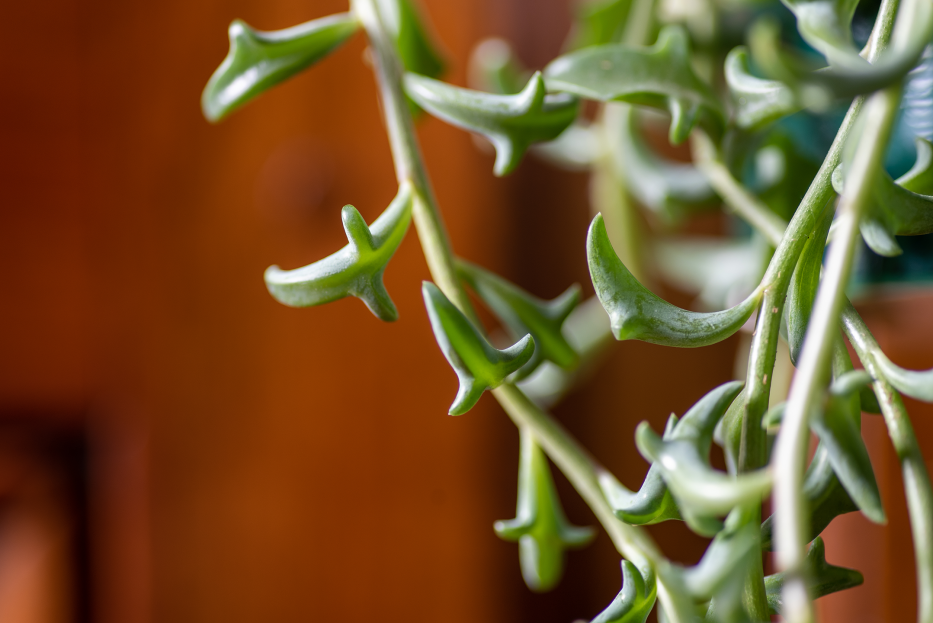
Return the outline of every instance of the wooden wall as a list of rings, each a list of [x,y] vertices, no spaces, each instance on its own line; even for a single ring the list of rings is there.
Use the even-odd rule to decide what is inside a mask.
[[[0,328],[0,411],[85,431],[88,447],[92,619],[103,623],[305,621],[563,621],[595,615],[619,590],[618,559],[604,535],[589,549],[571,555],[565,583],[551,595],[533,596],[521,584],[515,547],[494,537],[490,524],[513,513],[518,434],[489,397],[465,418],[445,416],[457,382],[434,344],[420,298],[420,281],[428,276],[414,235],[409,235],[388,269],[386,283],[402,314],[398,324],[382,325],[355,299],[309,310],[285,309],[266,294],[261,273],[271,263],[297,268],[344,245],[338,208],[351,202],[371,221],[395,194],[393,173],[361,37],[307,74],[275,90],[215,127],[204,122],[198,106],[201,87],[227,51],[226,25],[237,16],[261,29],[276,29],[345,9],[344,0],[221,0],[142,2],[51,0],[43,4],[2,3],[0,21],[23,26],[6,30],[2,45],[0,263],[4,270]],[[588,287],[583,245],[587,223],[586,179],[528,161],[515,176],[501,181],[491,177],[492,157],[477,150],[469,136],[429,118],[420,129],[431,173],[458,252],[501,272],[542,296],[553,297],[575,280]],[[648,418],[659,430],[671,409],[681,413],[712,385],[730,379],[735,340],[711,348],[680,353],[642,343],[620,346],[594,380],[599,389],[573,395],[556,414],[632,487],[637,486],[646,468],[631,440],[635,423]],[[513,2],[429,0],[426,4],[452,63],[451,80],[463,84],[469,50],[483,37],[495,34],[511,37],[528,62],[539,66],[557,53],[568,23],[566,0],[537,0],[529,18]],[[656,529],[672,558],[696,561],[703,545],[678,524]],[[573,521],[592,524],[593,518],[560,477],[557,484]]]

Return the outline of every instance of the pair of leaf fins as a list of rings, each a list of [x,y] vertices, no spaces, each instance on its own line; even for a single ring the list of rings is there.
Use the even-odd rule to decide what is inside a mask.
[[[423,286],[423,295],[435,337],[445,357],[458,376],[460,384],[458,393],[449,411],[450,415],[459,415],[471,410],[486,389],[493,389],[507,381],[517,381],[534,371],[543,361],[548,360],[565,369],[577,366],[578,356],[568,342],[561,329],[564,322],[579,302],[579,288],[575,285],[553,301],[543,301],[488,271],[462,260],[457,265],[461,277],[499,318],[512,337],[518,341],[508,348],[500,350],[492,346],[480,330],[433,284],[427,281]]]
[[[495,522],[494,529],[498,536],[507,541],[518,542],[520,563],[523,577],[527,586],[537,592],[548,591],[557,585],[563,573],[564,551],[585,546],[592,540],[595,534],[592,528],[575,527],[569,524],[561,507],[546,458],[529,430],[522,428],[520,432],[520,451],[518,481],[518,495],[515,519]]]
[[[256,30],[238,19],[229,26],[230,49],[227,56],[211,77],[202,95],[202,109],[206,118],[213,122],[220,121],[236,109],[263,92],[314,65],[343,44],[360,29],[359,19],[351,12],[319,18],[287,29],[268,32]],[[422,18],[410,0],[374,0],[405,68],[410,71],[429,76],[437,76],[444,72],[444,62],[433,43]]]
[[[711,391],[698,402],[680,419],[671,415],[662,438],[653,432],[647,422],[642,422],[636,430],[636,444],[642,456],[652,464],[640,490],[632,493],[608,473],[601,474],[599,481],[603,493],[616,516],[627,523],[638,525],[652,524],[672,519],[684,519],[693,531],[703,536],[714,536],[722,530],[723,524],[720,518],[739,506],[757,503],[770,491],[771,474],[765,469],[734,477],[714,469],[708,463],[714,429],[743,388],[743,382],[730,382]]]
[[[663,30],[654,46],[643,48],[611,43],[585,48],[555,59],[541,72],[535,72],[521,92],[513,94],[492,94],[456,87],[412,73],[405,75],[405,86],[409,97],[431,114],[453,125],[486,137],[496,148],[495,174],[501,176],[513,171],[531,143],[554,140],[576,120],[579,106],[576,98],[633,103],[663,109],[671,114],[670,140],[675,144],[683,141],[698,122],[715,136],[722,132],[723,112],[713,92],[693,71],[690,65],[687,36],[680,27],[668,27]]]

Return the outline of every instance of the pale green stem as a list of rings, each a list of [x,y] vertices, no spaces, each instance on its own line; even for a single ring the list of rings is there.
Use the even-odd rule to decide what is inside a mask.
[[[840,201],[837,233],[829,252],[827,263],[809,323],[796,374],[775,448],[773,461],[775,476],[774,490],[776,561],[785,578],[783,594],[785,620],[791,623],[810,623],[814,616],[808,591],[805,564],[807,536],[806,510],[802,491],[809,436],[809,417],[826,384],[839,315],[845,300],[844,292],[850,276],[853,257],[859,238],[859,224],[868,206],[900,100],[899,85],[871,96],[864,108],[864,129],[848,172],[846,190]]]
[[[365,29],[374,52],[375,68],[398,181],[412,183],[420,200],[415,203],[414,220],[431,275],[448,298],[480,327],[471,304],[456,274],[450,242],[424,167],[407,102],[401,84],[402,68],[374,0],[354,0],[352,6]],[[492,392],[518,426],[528,426],[544,450],[565,474],[594,512],[612,539],[616,547],[624,556],[657,564],[664,559],[645,530],[624,524],[613,515],[598,486],[597,473],[601,468],[589,457],[576,440],[548,414],[538,408],[516,387],[506,384]]]
[[[691,133],[691,144],[694,163],[706,176],[712,187],[732,210],[765,236],[772,246],[777,247],[781,242],[787,222],[769,209],[754,195],[733,177],[727,166],[719,159],[715,145],[709,137],[698,128]]]
[[[882,371],[877,365],[875,354],[880,352],[880,348],[854,307],[849,303],[843,308],[842,319],[844,329],[866,370],[875,379],[874,385],[891,440],[901,465],[914,545],[917,582],[918,612],[918,623],[933,623],[933,487],[914,431],[900,395],[885,379]]]

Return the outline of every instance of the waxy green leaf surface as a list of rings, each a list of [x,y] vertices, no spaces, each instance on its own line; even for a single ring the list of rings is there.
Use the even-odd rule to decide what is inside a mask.
[[[670,139],[675,145],[685,140],[696,123],[702,121],[713,135],[717,135],[721,130],[723,118],[722,110],[714,93],[693,71],[690,65],[688,41],[685,32],[678,27],[668,27],[663,30],[654,46],[642,48],[611,44],[586,48],[555,59],[546,68],[544,73],[549,89],[571,93],[581,97],[605,102],[621,101],[663,109],[671,114]]]
[[[460,415],[470,410],[486,390],[497,387],[529,361],[535,348],[534,340],[531,335],[526,335],[511,347],[501,350],[494,348],[466,316],[432,282],[424,282],[422,292],[434,335],[444,355],[456,373],[460,383],[459,390],[449,410],[449,415]]]
[[[634,525],[649,525],[673,519],[682,519],[681,515],[671,494],[661,475],[660,465],[652,464],[638,492],[632,492],[618,482],[612,474],[606,472],[599,474],[599,484],[604,496],[617,517],[627,523]],[[677,416],[672,414],[668,420],[663,437],[666,440],[670,439],[678,421]]]
[[[644,574],[631,562],[624,559],[621,563],[623,581],[621,591],[603,611],[589,623],[644,623],[653,607],[657,596],[657,583],[655,574],[651,567],[647,566]]]
[[[548,95],[540,73],[534,74],[522,92],[512,95],[491,94],[457,87],[419,75],[410,73],[405,75],[405,88],[410,98],[432,115],[460,128],[483,135],[491,141],[496,150],[494,173],[498,176],[506,175],[515,169],[529,146],[536,142],[553,140],[573,122],[578,112],[578,100],[566,94]]]
[[[268,290],[276,300],[288,306],[303,307],[325,304],[348,296],[359,297],[380,320],[393,321],[397,319],[398,312],[383,284],[383,275],[389,261],[403,239],[411,220],[413,195],[410,186],[404,184],[388,208],[368,227],[355,207],[348,205],[342,209],[341,216],[349,244],[339,251],[313,264],[294,270],[282,270],[273,265],[265,271],[265,280]]]
[[[535,343],[535,350],[531,360],[510,380],[517,381],[528,376],[545,360],[550,361],[564,369],[571,369],[578,363],[579,357],[562,333],[562,325],[580,301],[580,288],[576,284],[552,301],[541,300],[506,280],[478,266],[460,259],[456,265],[460,275],[489,307],[516,338],[531,334]]]
[[[785,6],[793,12],[796,18],[798,31],[806,42],[825,56],[830,63],[849,58],[857,54],[853,43],[851,27],[854,14],[859,0],[782,0]]]
[[[495,522],[494,528],[498,536],[509,541],[518,542],[521,568],[526,585],[532,590],[541,592],[550,590],[558,583],[563,573],[565,549],[582,547],[591,541],[595,534],[592,529],[571,526],[563,513],[545,455],[528,429],[521,429],[521,438],[516,519]]]
[[[682,517],[694,531],[701,535],[714,536],[723,525],[716,517],[724,515],[740,503],[758,500],[770,486],[770,475],[765,471],[753,472],[734,478],[712,469],[709,464],[709,454],[714,429],[726,411],[742,390],[742,382],[731,382],[714,389],[689,410],[665,438],[659,438],[645,421],[636,429],[636,443],[641,454],[656,467],[673,496]]]
[[[745,301],[725,311],[701,313],[684,310],[661,299],[639,283],[618,257],[612,247],[601,215],[597,215],[590,226],[587,239],[587,258],[591,276],[598,298],[609,315],[613,333],[618,340],[635,339],[657,344],[681,347],[698,347],[710,345],[727,338],[739,330],[756,309],[761,295],[759,287]]]
[[[564,47],[568,50],[575,50],[592,46],[618,42],[622,37],[633,0],[581,0],[573,3],[574,18],[568,39]]]
[[[202,95],[202,110],[207,119],[215,122],[222,119],[235,109],[269,88],[291,77],[322,59],[352,36],[360,26],[352,14],[345,13],[321,18],[287,29],[269,32],[259,31],[238,20],[233,22],[229,29],[230,50],[226,58],[211,77]]]

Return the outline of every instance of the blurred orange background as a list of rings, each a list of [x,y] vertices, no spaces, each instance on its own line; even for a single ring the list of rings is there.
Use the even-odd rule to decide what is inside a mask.
[[[521,581],[516,547],[493,536],[492,522],[514,514],[518,435],[488,396],[466,417],[445,416],[457,382],[434,343],[418,291],[427,271],[412,231],[388,269],[385,281],[402,315],[397,324],[381,324],[355,299],[307,310],[286,309],[267,296],[261,274],[270,263],[293,269],[345,245],[338,209],[352,202],[370,222],[395,194],[395,182],[371,73],[363,61],[364,41],[360,35],[313,70],[263,96],[216,127],[205,122],[199,110],[200,89],[227,52],[226,26],[235,17],[268,31],[347,9],[345,0],[187,1],[138,2],[51,0],[2,3],[2,157],[0,363],[0,619],[3,623],[344,621],[549,622],[593,617],[616,595],[620,581],[617,556],[603,535],[587,550],[571,553],[563,585],[549,595],[531,595]],[[591,292],[583,253],[588,214],[585,175],[555,171],[530,158],[506,180],[492,177],[492,156],[477,150],[468,134],[427,118],[419,128],[428,165],[457,250],[543,297],[554,297],[575,281]],[[737,338],[706,349],[679,351],[638,343],[619,345],[590,383],[557,407],[556,415],[632,488],[648,469],[631,440],[636,422],[646,418],[659,430],[670,411],[681,413],[712,386],[731,379]],[[862,568],[871,585],[829,603],[843,621],[845,607],[890,621],[913,617],[913,571],[897,463],[878,418],[865,417],[891,520],[886,530],[850,514],[830,528],[829,559]],[[529,65],[538,68],[558,53],[569,24],[568,0],[424,0],[452,67],[447,80],[464,85],[466,60],[473,46],[488,35],[506,36]],[[929,367],[929,300],[906,320],[881,303],[865,310],[870,323],[900,349],[899,364]],[[705,544],[678,523],[652,529],[670,557],[695,563]],[[558,487],[571,520],[591,526],[595,520],[559,475]],[[910,403],[920,437],[930,448],[930,407]],[[928,341],[898,338],[906,321],[922,329]]]

